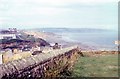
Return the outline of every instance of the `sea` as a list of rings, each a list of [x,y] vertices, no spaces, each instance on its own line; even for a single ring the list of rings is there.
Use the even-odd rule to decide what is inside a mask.
[[[46,32],[51,32],[61,36],[63,40],[65,40],[69,42],[73,42],[80,43],[90,46],[93,46],[97,48],[97,49],[104,50],[117,50],[117,45],[115,45],[115,41],[118,40],[118,32],[115,30],[111,30],[99,29],[95,29],[83,28],[85,29],[77,28],[78,29],[74,28],[44,28],[40,30],[44,31],[43,30]]]

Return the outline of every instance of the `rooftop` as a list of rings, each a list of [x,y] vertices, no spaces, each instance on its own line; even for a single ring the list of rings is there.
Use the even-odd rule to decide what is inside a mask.
[[[16,34],[17,33],[17,29],[15,28],[11,29],[5,30],[0,30],[0,34]]]

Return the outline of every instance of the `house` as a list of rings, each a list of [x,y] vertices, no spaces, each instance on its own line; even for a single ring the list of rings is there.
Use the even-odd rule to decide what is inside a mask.
[[[60,49],[61,47],[62,46],[57,43],[55,43],[55,46],[54,44],[53,49]]]
[[[15,29],[2,30],[0,32],[0,39],[16,39],[17,30],[14,28]]]

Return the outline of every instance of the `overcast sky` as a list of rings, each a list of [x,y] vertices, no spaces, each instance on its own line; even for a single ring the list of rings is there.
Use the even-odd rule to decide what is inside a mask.
[[[118,16],[118,0],[0,0],[0,28],[14,27],[21,28],[33,28],[58,27],[62,27],[79,28],[94,28],[113,29],[117,29],[118,23],[117,24]]]

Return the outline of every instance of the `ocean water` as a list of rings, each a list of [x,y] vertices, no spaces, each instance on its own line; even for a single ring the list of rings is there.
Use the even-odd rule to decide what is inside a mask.
[[[116,31],[110,30],[106,30],[92,29],[86,29],[88,30],[84,29],[46,29],[48,30],[44,29],[44,31],[51,32],[53,32],[54,33],[62,36],[62,39],[66,40],[64,41],[75,42],[80,43],[90,46],[95,46],[97,48],[104,49],[108,49],[108,50],[112,49],[113,50],[117,50],[117,45],[115,45],[115,41],[118,40],[118,32]]]
[[[84,44],[90,46],[96,46],[96,48],[99,48],[104,49],[102,48],[107,49],[116,49],[115,41],[119,38],[116,37],[118,37],[116,32],[109,32],[95,33],[97,32],[93,33],[95,32],[91,33],[80,33],[82,32],[78,33],[80,32],[76,33],[67,32],[63,32],[61,33],[57,33],[57,34],[61,35],[63,39],[68,41],[71,42],[76,42]]]

